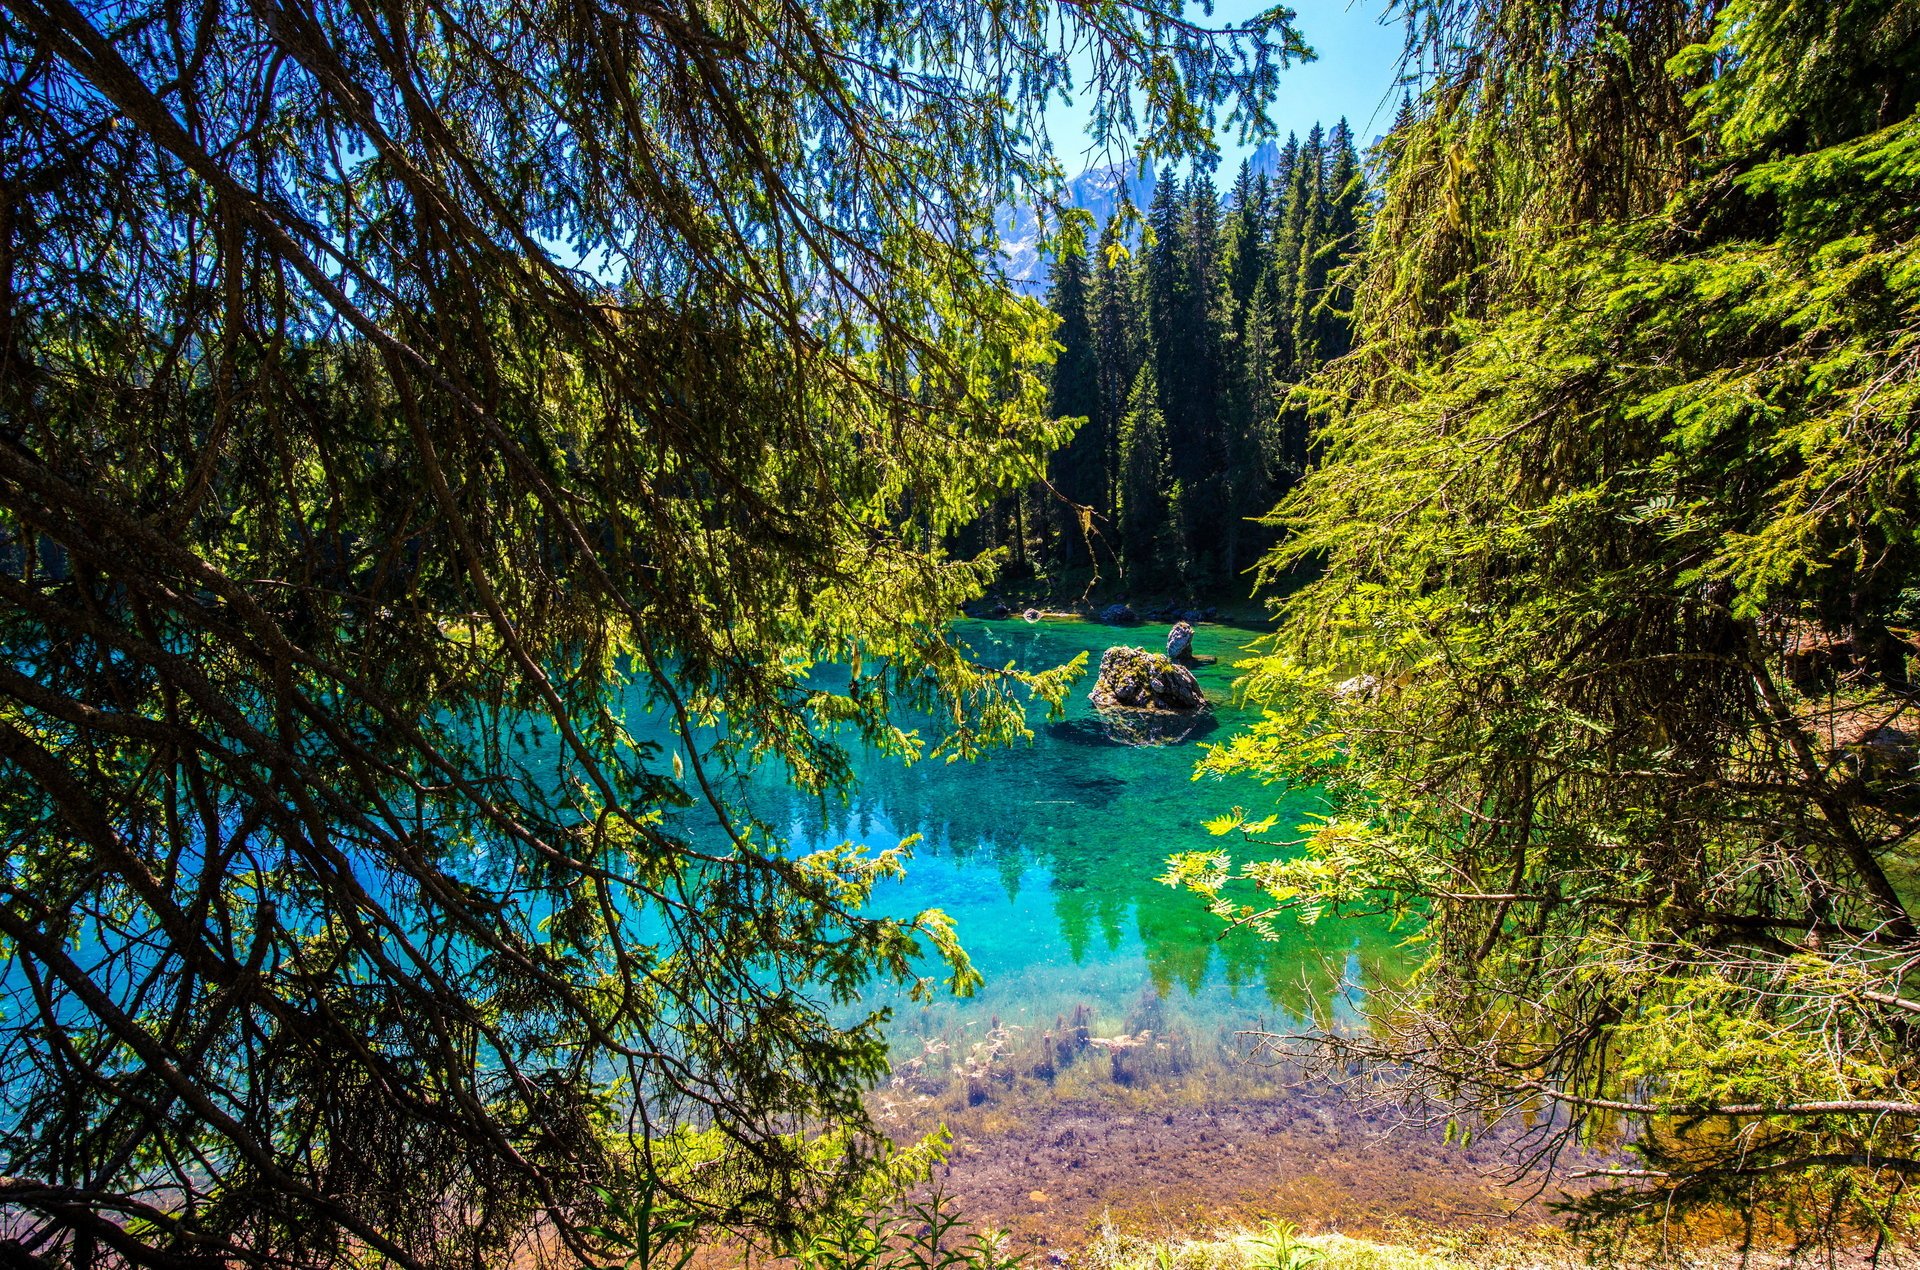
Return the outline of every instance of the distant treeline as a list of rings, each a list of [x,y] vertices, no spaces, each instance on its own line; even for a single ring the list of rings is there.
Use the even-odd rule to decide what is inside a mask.
[[[1351,290],[1344,277],[1368,204],[1367,181],[1345,120],[1326,130],[1316,124],[1303,142],[1290,136],[1271,174],[1244,162],[1224,201],[1207,173],[1181,182],[1170,169],[1161,175],[1145,217],[1147,233],[1131,238],[1119,216],[1109,219],[1093,245],[1070,241],[1054,262],[1047,301],[1061,319],[1052,397],[1055,414],[1088,421],[1051,460],[1047,483],[999,501],[968,546],[1005,545],[1010,580],[1086,568],[1090,544],[1104,573],[1137,588],[1204,590],[1227,586],[1270,545],[1271,533],[1249,519],[1264,515],[1305,470],[1310,446],[1304,409],[1289,398],[1289,387],[1351,347]],[[1092,508],[1091,525],[1077,507]]]

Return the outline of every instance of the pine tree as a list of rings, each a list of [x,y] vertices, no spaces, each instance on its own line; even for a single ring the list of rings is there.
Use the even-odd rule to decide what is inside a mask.
[[[1331,238],[1328,159],[1323,129],[1316,123],[1302,148],[1295,187],[1301,203],[1293,215],[1297,252],[1291,314],[1294,358],[1293,378],[1303,380],[1327,360],[1319,309],[1326,297]]]
[[[1176,517],[1182,570],[1191,587],[1216,585],[1227,531],[1227,510],[1222,497],[1223,474],[1229,458],[1231,323],[1232,296],[1223,253],[1220,199],[1210,177],[1199,172],[1190,179],[1185,197],[1187,230],[1185,245],[1186,310],[1176,347],[1188,373],[1185,398],[1167,410],[1172,477],[1181,484],[1180,514]]]
[[[1272,269],[1267,177],[1244,164],[1229,199],[1224,249],[1230,294],[1226,359],[1225,444],[1219,491],[1223,511],[1222,580],[1231,580],[1239,571],[1248,518],[1267,511],[1274,497],[1266,438],[1276,406],[1271,309],[1260,297]]]
[[[1351,324],[1354,290],[1349,266],[1358,254],[1363,227],[1364,183],[1360,161],[1347,121],[1343,117],[1329,136],[1327,255],[1328,267],[1326,293],[1316,308],[1315,336],[1323,362],[1344,356],[1352,347]]]
[[[1181,185],[1170,168],[1162,172],[1148,211],[1141,284],[1146,354],[1154,364],[1160,409],[1171,418],[1170,406],[1188,397],[1188,366],[1184,356],[1184,327],[1189,313],[1184,210]]]
[[[1270,186],[1266,174],[1254,172],[1250,161],[1244,161],[1229,196],[1223,246],[1226,263],[1224,271],[1229,279],[1237,326],[1240,317],[1252,304],[1253,294],[1267,265],[1269,252],[1268,206]]]
[[[1350,348],[1347,265],[1365,228],[1366,178],[1344,121],[1329,132],[1316,125],[1304,146],[1292,136],[1280,150],[1272,177],[1244,162],[1223,205],[1209,177],[1198,173],[1182,183],[1163,171],[1149,206],[1143,251],[1136,261],[1121,249],[1117,222],[1104,227],[1090,284],[1064,276],[1055,280],[1055,304],[1065,288],[1088,286],[1094,381],[1090,432],[1106,449],[1101,471],[1111,504],[1120,537],[1130,543],[1137,576],[1145,559],[1197,589],[1228,584],[1252,556],[1272,545],[1271,531],[1253,524],[1308,466],[1308,419],[1288,395],[1289,386]],[[1130,497],[1122,497],[1121,431],[1143,362],[1152,366],[1165,468],[1135,470]],[[1125,522],[1150,516],[1141,481],[1151,469],[1161,483],[1150,532]],[[1063,330],[1062,386],[1076,375],[1078,333]],[[1079,467],[1078,454],[1055,465],[1061,480]]]
[[[1316,231],[1313,212],[1320,198],[1319,125],[1310,133],[1310,147],[1302,147],[1289,138],[1288,185],[1278,220],[1267,288],[1262,298],[1275,330],[1275,366],[1279,382],[1296,384],[1313,365],[1311,344],[1302,348],[1298,315],[1303,276],[1310,265]],[[1284,486],[1299,478],[1306,470],[1308,421],[1303,410],[1283,399],[1271,429],[1272,472],[1276,481]]]
[[[1070,442],[1049,459],[1049,473],[1054,496],[1045,498],[1038,508],[1051,520],[1054,555],[1063,569],[1089,559],[1087,539],[1080,507],[1105,507],[1108,503],[1105,457],[1108,442],[1101,434],[1100,373],[1091,312],[1092,300],[1084,236],[1068,235],[1053,265],[1048,305],[1061,321],[1054,337],[1061,347],[1052,372],[1050,406],[1055,417],[1085,419]]]
[[[1109,219],[1102,231],[1095,263],[1092,323],[1096,372],[1095,425],[1103,447],[1101,465],[1103,497],[1096,506],[1120,532],[1118,518],[1121,423],[1143,359],[1137,263],[1122,241],[1118,217]]]
[[[1920,4],[1905,0],[1809,7],[1785,0],[1637,4],[1607,12],[1519,0],[1470,0],[1454,28],[1426,40],[1433,87],[1394,127],[1357,305],[1363,349],[1320,372],[1324,458],[1279,511],[1291,534],[1270,567],[1312,564],[1315,577],[1289,597],[1274,653],[1252,677],[1258,699],[1287,722],[1217,748],[1210,766],[1314,791],[1329,815],[1281,860],[1239,874],[1282,913],[1417,912],[1431,956],[1383,1027],[1333,1039],[1323,1057],[1329,1070],[1368,1068],[1408,1100],[1440,1099],[1456,1123],[1535,1122],[1534,1161],[1598,1139],[1631,1143],[1636,1159],[1577,1201],[1590,1219],[1747,1212],[1804,1246],[1914,1228],[1920,1141],[1913,968],[1920,945],[1920,832],[1912,719],[1920,605],[1920,465],[1912,443],[1920,393]],[[1186,862],[1200,890],[1243,915],[1211,851]]]
[[[1300,261],[1300,214],[1310,200],[1302,187],[1299,140],[1290,133],[1277,165],[1273,188],[1276,204],[1269,216],[1269,271],[1263,285],[1269,290],[1266,300],[1276,326],[1275,367],[1277,375],[1291,379],[1295,365],[1291,314]]]
[[[873,986],[917,997],[977,981],[946,917],[867,903],[898,862],[853,845],[809,855],[745,801],[749,765],[817,797],[848,791],[856,737],[891,755],[965,755],[1026,733],[1028,690],[1059,704],[1070,673],[982,667],[945,629],[994,566],[943,549],[995,493],[1031,478],[1066,436],[1048,413],[1045,315],[1006,287],[992,213],[1053,162],[1026,124],[1068,81],[1056,49],[1095,40],[1112,53],[1078,89],[1128,106],[1110,140],[1177,161],[1209,151],[1212,106],[1261,116],[1290,29],[1204,32],[1157,5],[1110,12],[1051,2],[990,14],[952,0],[875,4],[501,0],[483,5],[7,0],[0,161],[0,940],[0,1262],[29,1270],[360,1270],[626,1264],[664,1233],[777,1245],[906,1178],[864,1096],[888,1070],[882,1012],[840,1009]],[[901,734],[890,711],[903,698],[928,707],[924,734]]]
[[[1119,466],[1115,514],[1120,525],[1121,551],[1129,579],[1137,585],[1151,585],[1163,579],[1166,570],[1164,534],[1170,522],[1169,499],[1171,480],[1167,458],[1167,426],[1161,407],[1162,395],[1153,361],[1149,358],[1142,366],[1129,393],[1119,435]]]

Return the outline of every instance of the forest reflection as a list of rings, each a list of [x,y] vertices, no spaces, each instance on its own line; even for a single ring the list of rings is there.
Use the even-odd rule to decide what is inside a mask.
[[[768,788],[769,809],[799,842],[857,841],[881,849],[912,833],[922,835],[906,880],[882,889],[877,905],[896,912],[936,906],[951,914],[988,983],[976,999],[903,1012],[920,1034],[1014,1020],[1034,1030],[1081,1010],[1090,1029],[1131,1030],[1144,998],[1178,1012],[1183,1030],[1210,1035],[1247,1026],[1328,1027],[1351,1021],[1370,986],[1411,964],[1400,944],[1408,932],[1353,919],[1285,929],[1272,941],[1247,930],[1229,931],[1197,901],[1158,882],[1167,855],[1211,842],[1201,822],[1232,805],[1271,806],[1274,793],[1249,780],[1192,780],[1197,743],[1154,747],[1088,743],[1099,727],[1081,683],[1069,700],[1067,720],[1049,725],[1035,707],[1035,739],[975,763],[902,765],[877,759],[861,762],[858,793],[849,803],[825,806]],[[966,622],[962,632],[986,660],[1036,667],[1060,663],[1085,650],[1093,663],[1109,643],[1156,644],[1164,630],[1049,621],[1041,624]],[[1233,665],[1255,632],[1207,624],[1198,632],[1195,651],[1219,660],[1197,670],[1224,736],[1250,718],[1232,699]],[[1294,795],[1277,808],[1283,831],[1315,813],[1313,798]]]

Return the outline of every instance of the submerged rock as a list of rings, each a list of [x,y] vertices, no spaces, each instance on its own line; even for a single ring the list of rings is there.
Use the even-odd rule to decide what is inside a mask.
[[[1079,718],[1053,721],[1042,725],[1051,738],[1063,743],[1091,748],[1157,746],[1202,740],[1221,727],[1217,715],[1211,710],[1184,712],[1141,710],[1110,710]]]

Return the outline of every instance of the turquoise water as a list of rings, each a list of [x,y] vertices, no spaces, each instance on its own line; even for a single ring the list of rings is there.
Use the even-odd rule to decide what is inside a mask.
[[[1082,622],[960,622],[956,633],[984,662],[1040,669],[1088,652],[1090,674],[1073,688],[1065,720],[1050,723],[1038,704],[1031,711],[1034,739],[972,763],[923,763],[910,768],[874,757],[859,763],[859,787],[849,805],[828,809],[796,797],[773,810],[801,845],[856,840],[879,850],[920,833],[906,879],[883,887],[876,906],[900,914],[936,906],[950,914],[987,985],[973,1000],[922,1006],[896,1001],[895,1034],[907,1049],[916,1038],[987,1029],[996,1021],[1036,1031],[1079,1009],[1095,1032],[1180,1029],[1230,1040],[1241,1028],[1297,1029],[1348,1020],[1373,976],[1395,961],[1395,935],[1376,927],[1337,921],[1265,942],[1249,931],[1227,932],[1196,898],[1155,881],[1172,852],[1234,844],[1208,835],[1200,822],[1235,805],[1273,809],[1278,794],[1247,778],[1192,780],[1202,738],[1166,746],[1126,746],[1109,742],[1085,696],[1101,652],[1113,642],[1159,647],[1167,632],[1160,626],[1117,628]],[[1233,700],[1234,667],[1256,632],[1206,623],[1196,633],[1195,652],[1219,660],[1195,671],[1216,710],[1212,739],[1221,740],[1253,715]],[[1282,800],[1278,830],[1290,829],[1316,809],[1310,795]]]

